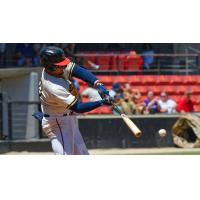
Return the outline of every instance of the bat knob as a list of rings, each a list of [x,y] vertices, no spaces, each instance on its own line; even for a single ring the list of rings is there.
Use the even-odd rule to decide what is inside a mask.
[[[135,137],[138,138],[140,138],[142,135],[142,133],[140,132],[136,133],[135,132]]]

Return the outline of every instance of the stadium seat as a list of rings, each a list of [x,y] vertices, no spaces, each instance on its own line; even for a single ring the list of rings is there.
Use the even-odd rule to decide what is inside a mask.
[[[199,95],[193,95],[192,94],[191,99],[194,103],[195,105],[199,105],[200,104],[200,100]]]
[[[179,96],[177,95],[171,95],[168,97],[176,102],[178,102],[179,98]]]
[[[184,76],[178,75],[172,75],[169,77],[170,81],[169,79],[170,84],[183,84]]]
[[[149,86],[147,87],[147,91],[153,91],[154,93],[154,95],[160,95],[161,91],[161,89],[160,85],[156,85],[158,86]]]
[[[84,56],[84,66],[90,68],[91,68],[91,66],[88,62],[88,61],[92,61],[90,62],[97,64],[97,60],[95,55],[91,55],[93,56]]]
[[[124,70],[125,68],[126,56],[122,55],[119,55],[118,58],[118,62],[119,70]]]
[[[145,86],[133,86],[132,89],[138,89],[141,94],[145,94],[146,96],[148,89],[147,91],[147,87]]]
[[[100,70],[110,70],[110,56],[98,56],[96,59],[96,64],[100,66]]]
[[[102,108],[101,106],[100,113],[101,114],[112,114],[112,112],[111,108],[107,106],[103,106]]]
[[[185,92],[186,91],[191,88],[187,87],[189,86],[183,85],[179,85],[175,87],[176,93],[176,94],[181,95],[179,94],[184,94]]]
[[[130,75],[132,76],[128,76],[128,83],[130,83],[132,85],[140,85],[142,82],[142,76],[138,75]]]
[[[198,85],[200,85],[200,76],[198,75],[199,76],[195,76],[197,86]]]
[[[161,86],[161,91],[164,91],[168,93],[169,94],[175,94],[176,92],[176,87],[172,85],[165,85]]]
[[[85,86],[85,87],[89,85],[86,83],[86,82],[79,79],[76,79],[78,82],[80,86],[81,88],[81,86]]]
[[[194,105],[194,111],[196,112],[200,112],[200,105]]]
[[[123,83],[128,83],[128,77],[126,76],[122,75],[120,76],[116,76],[116,79],[115,80],[120,83],[125,84]]]
[[[197,77],[196,76],[188,75],[189,76],[185,76],[184,81],[185,84],[190,84],[188,85],[195,84],[197,83]]]
[[[102,106],[104,107],[100,107],[89,112],[87,113],[90,114],[112,114],[112,112],[111,108],[107,106]]]
[[[111,56],[110,59],[110,69],[113,70],[118,70],[118,57],[116,56]]]
[[[170,80],[170,76],[164,75],[160,75],[156,77],[155,76],[156,82],[156,83],[161,85],[164,84],[169,84]]]
[[[149,75],[145,75],[141,77],[142,83],[147,85],[156,83],[156,78],[157,80],[156,76]]]
[[[100,75],[102,76],[97,76],[98,79],[106,85],[112,85],[115,80],[116,80],[116,76]]]
[[[200,94],[200,86],[196,85],[192,85],[188,86],[189,90],[193,93],[191,94]]]

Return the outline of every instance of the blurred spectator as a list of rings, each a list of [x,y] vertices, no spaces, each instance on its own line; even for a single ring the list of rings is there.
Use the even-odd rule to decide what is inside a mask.
[[[0,67],[3,67],[5,64],[5,58],[6,48],[6,44],[4,43],[0,43]]]
[[[130,95],[132,100],[133,100],[135,93],[133,93],[134,89],[133,91],[132,88],[130,84],[129,83],[125,83],[123,89],[123,93],[126,92],[128,92]]]
[[[143,65],[144,61],[143,63],[143,59],[140,55],[139,56],[135,50],[132,50],[127,57],[127,62],[125,62],[124,70],[125,69],[133,69],[142,70]],[[130,64],[129,62],[130,60]]]
[[[177,106],[177,111],[181,113],[192,112],[194,111],[194,105],[192,99],[191,101],[191,97],[192,93],[190,91],[186,91],[184,97],[179,100],[178,99]]]
[[[68,43],[68,44],[66,43],[62,43],[61,46],[62,49],[64,50],[66,57],[70,58],[73,62],[76,62],[76,56],[75,55],[77,52],[76,44],[74,43]]]
[[[123,92],[130,92],[128,93],[132,94],[132,89],[130,84],[129,83],[125,83],[123,88]]]
[[[40,59],[39,54],[41,47],[41,45],[39,44],[33,44],[33,51],[32,62],[32,66],[37,66],[35,67],[40,66]]]
[[[141,103],[142,99],[141,98],[142,96],[139,90],[135,88],[133,88],[132,91],[132,97],[134,102],[137,103]]]
[[[113,98],[122,99],[123,97],[123,92],[122,85],[119,83],[117,82],[112,85],[112,89],[109,91],[109,95]]]
[[[122,112],[128,115],[137,114],[137,109],[136,104],[132,101],[131,96],[129,92],[124,92],[123,94],[124,98],[120,101],[119,106]]]
[[[144,43],[142,50],[143,48],[142,53],[142,55],[144,63],[144,69],[146,70],[150,69],[152,64],[154,61],[154,51],[151,44],[147,43],[145,45]]]
[[[158,101],[158,97],[154,97],[154,95],[153,91],[149,91],[147,94],[147,99],[144,100],[145,107],[144,112],[144,114],[153,114],[158,113],[160,109],[159,106]]]
[[[24,43],[26,44],[17,44],[16,47],[15,53],[16,61],[18,66],[32,66],[32,62],[33,52],[32,44]]]
[[[145,106],[142,100],[142,96],[139,90],[135,88],[133,89],[132,90],[132,99],[136,106],[137,114],[143,114]]]
[[[86,88],[81,94],[83,97],[88,97],[90,101],[97,101],[102,99],[99,94],[97,90],[91,86],[91,87]]]
[[[160,107],[160,112],[163,113],[169,113],[167,114],[175,113],[176,111],[176,102],[174,100],[170,99],[169,98],[167,93],[165,92],[161,92],[160,97],[160,101],[159,99],[158,103]]]

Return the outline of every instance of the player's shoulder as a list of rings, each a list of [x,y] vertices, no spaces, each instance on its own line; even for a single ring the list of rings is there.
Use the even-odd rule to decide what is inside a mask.
[[[63,78],[59,78],[49,75],[48,73],[44,72],[44,76],[42,76],[41,80],[43,87],[46,90],[52,93],[54,93],[58,91],[62,91],[66,92],[68,87],[68,85],[67,80],[66,82]]]
[[[63,75],[65,79],[70,80],[72,78],[72,74],[75,64],[74,62],[70,62],[64,70],[64,74]]]

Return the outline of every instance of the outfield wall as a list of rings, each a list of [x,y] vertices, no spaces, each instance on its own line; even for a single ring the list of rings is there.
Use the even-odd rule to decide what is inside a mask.
[[[174,147],[172,140],[172,134],[171,129],[173,125],[176,121],[179,115],[163,115],[141,116],[135,116],[131,117],[131,118],[141,130],[143,134],[141,138],[135,138],[123,121],[121,117],[112,115],[102,116],[101,115],[97,116],[92,115],[90,116],[79,116],[78,121],[79,127],[85,141],[86,145],[89,149],[104,148],[137,148]],[[40,152],[51,151],[51,146],[50,142],[47,138],[30,140],[18,138],[17,133],[12,137],[16,140],[8,141],[0,141],[0,153],[11,151],[31,151]],[[161,138],[158,133],[158,130],[162,128],[167,129],[167,133],[166,137]],[[29,133],[32,135],[35,133]],[[15,134],[15,132],[12,133]]]
[[[142,135],[140,138],[136,138],[131,132],[122,119],[118,116],[95,116],[79,117],[79,127],[86,143],[87,147],[92,149],[93,148],[128,148],[133,147],[131,148],[158,147],[170,147],[174,146],[172,139],[172,133],[171,129],[173,125],[176,121],[179,115],[152,115],[150,116],[132,116],[131,118],[135,123],[142,131]],[[163,138],[159,137],[158,130],[163,128],[166,129],[168,134]]]

